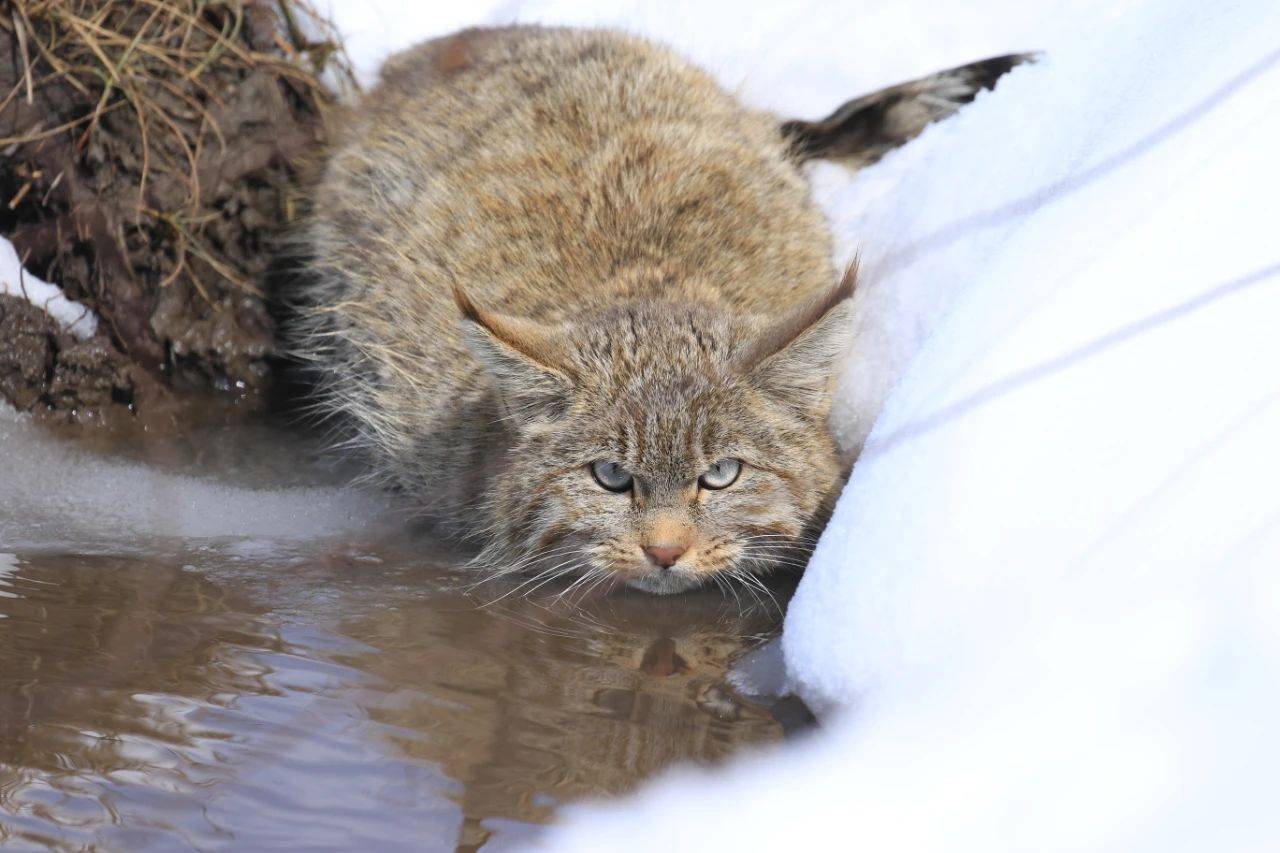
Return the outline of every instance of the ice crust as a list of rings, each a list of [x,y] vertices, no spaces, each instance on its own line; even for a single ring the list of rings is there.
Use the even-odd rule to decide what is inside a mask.
[[[30,418],[0,405],[0,537],[0,550],[154,554],[167,555],[198,547],[273,548],[282,543],[314,540],[371,529],[388,519],[388,506],[382,499],[350,488],[326,485],[281,487],[268,483],[235,483],[225,476],[186,476],[125,459],[106,457],[76,448],[72,443],[45,433]]]

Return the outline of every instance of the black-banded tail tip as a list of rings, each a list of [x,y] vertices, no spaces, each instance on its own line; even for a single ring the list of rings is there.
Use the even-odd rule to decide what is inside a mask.
[[[994,89],[998,80],[1018,65],[1034,62],[1041,56],[1038,52],[1027,52],[1002,55],[958,66],[874,92],[846,102],[825,119],[815,122],[796,120],[783,123],[779,129],[790,146],[793,157],[799,162],[817,159],[838,160],[855,167],[869,166],[889,151],[915,138],[930,124],[948,117],[973,100],[980,91]]]
[[[968,96],[960,103],[967,103],[974,98],[979,90],[993,90],[999,78],[1019,65],[1036,62],[1043,55],[1039,52],[1028,52],[1002,55],[959,66],[948,71],[940,72],[941,77],[952,73],[963,82],[968,90]]]

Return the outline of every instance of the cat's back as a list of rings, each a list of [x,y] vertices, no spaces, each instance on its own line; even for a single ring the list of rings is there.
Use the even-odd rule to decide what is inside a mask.
[[[384,297],[448,335],[457,323],[450,290],[455,283],[492,308],[540,318],[570,315],[585,304],[671,288],[706,288],[736,309],[769,313],[821,290],[832,283],[827,232],[798,169],[788,160],[775,118],[745,109],[707,74],[663,47],[613,31],[515,27],[467,30],[396,55],[384,68],[381,82],[343,127],[316,198],[317,221],[333,252],[324,260],[351,277],[377,276],[371,304]]]

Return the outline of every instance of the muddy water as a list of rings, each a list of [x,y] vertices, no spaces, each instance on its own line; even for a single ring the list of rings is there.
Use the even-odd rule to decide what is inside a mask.
[[[10,425],[0,432],[0,450],[48,473],[56,487],[83,489],[81,501],[39,501],[23,483],[0,484],[0,697],[0,845],[132,849],[218,846],[453,850],[526,840],[566,802],[623,792],[672,762],[716,762],[747,746],[773,743],[784,736],[780,706],[741,695],[730,672],[739,656],[776,633],[780,616],[772,603],[706,591],[673,599],[615,592],[570,606],[547,589],[527,598],[510,587],[481,586],[425,540],[387,524],[317,535],[295,521],[242,539],[218,527],[245,524],[226,503],[303,500],[314,506],[346,499],[314,490],[270,492],[266,486],[328,476],[274,430],[237,430],[183,440],[204,453],[185,453],[171,442],[142,453],[136,445],[109,449],[116,461],[57,468],[64,445]],[[140,513],[115,515],[118,493],[90,494],[94,483],[123,477],[154,493],[159,475],[166,498],[202,519],[181,536]],[[56,540],[60,512],[75,513],[72,539]]]

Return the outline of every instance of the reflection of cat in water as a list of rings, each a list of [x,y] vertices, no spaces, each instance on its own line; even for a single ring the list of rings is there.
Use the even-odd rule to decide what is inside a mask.
[[[429,698],[368,709],[371,716],[400,730],[431,729],[433,738],[402,744],[409,753],[444,766],[449,776],[464,782],[464,808],[475,814],[498,813],[520,820],[544,819],[550,812],[536,805],[537,794],[550,794],[560,801],[628,790],[655,772],[677,763],[715,764],[748,746],[778,742],[791,726],[791,719],[778,719],[773,699],[757,700],[736,690],[729,675],[742,654],[777,633],[781,613],[772,602],[737,603],[708,589],[658,603],[648,596],[626,592],[589,600],[557,601],[555,595],[511,596],[499,601],[491,589],[479,608],[474,598],[445,590],[401,602],[393,612],[379,611],[347,620],[343,631],[374,647],[358,665],[392,682],[431,685]],[[772,585],[771,590],[783,607],[790,585]]]
[[[662,678],[677,675],[685,676],[693,672],[694,668],[680,653],[676,643],[672,638],[663,637],[653,641],[645,651],[639,669],[650,677]],[[693,697],[698,708],[719,719],[736,720],[741,716],[743,704],[737,694],[723,681],[701,684]]]
[[[769,568],[803,563],[843,476],[827,425],[834,362],[846,343],[854,272],[836,273],[826,221],[811,198],[803,163],[822,156],[863,166],[958,108],[1023,58],[1001,56],[852,100],[821,122],[788,121],[745,107],[706,74],[664,47],[609,31],[512,27],[464,31],[394,56],[364,103],[341,118],[299,242],[310,275],[296,350],[317,368],[320,410],[341,417],[380,475],[409,494],[448,529],[479,539],[485,566],[579,575],[665,594]]]

